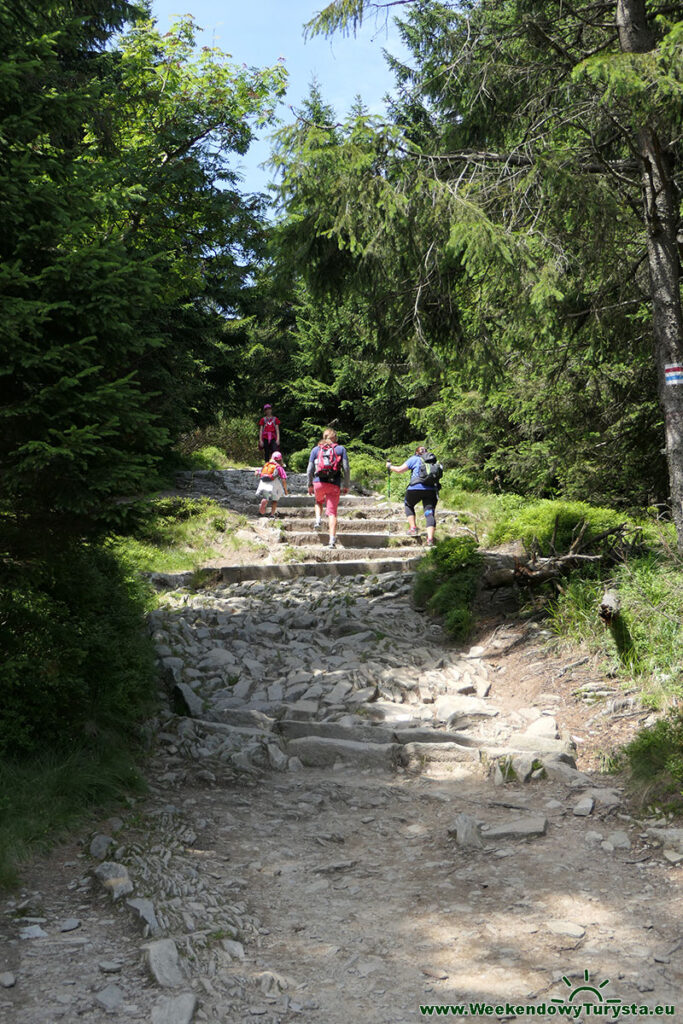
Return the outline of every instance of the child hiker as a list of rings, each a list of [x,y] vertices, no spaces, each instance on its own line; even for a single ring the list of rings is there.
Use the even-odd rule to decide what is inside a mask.
[[[277,508],[278,501],[282,496],[287,494],[287,475],[282,463],[282,454],[278,451],[274,451],[272,457],[254,474],[261,477],[255,494],[262,497],[259,507],[259,515],[264,516],[266,512],[268,501],[272,501],[271,510],[271,516],[275,515]]]

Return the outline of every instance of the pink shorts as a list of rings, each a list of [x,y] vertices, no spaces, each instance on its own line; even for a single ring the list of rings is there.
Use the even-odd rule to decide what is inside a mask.
[[[336,515],[340,497],[341,488],[331,483],[314,482],[314,494],[316,503],[321,504],[325,503],[326,507],[325,511],[328,516]]]

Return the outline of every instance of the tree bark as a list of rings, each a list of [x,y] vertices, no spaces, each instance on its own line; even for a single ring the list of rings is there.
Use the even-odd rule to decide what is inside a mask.
[[[680,293],[680,268],[677,241],[677,204],[675,194],[673,170],[673,155],[665,150],[654,128],[643,124],[636,135],[641,163],[641,182],[652,298],[653,338],[658,377],[658,391],[665,422],[666,453],[669,475],[672,514],[676,529],[678,549],[683,553],[683,383],[667,383],[665,368],[671,366],[683,367],[683,316]],[[628,53],[647,53],[655,45],[654,36],[648,27],[644,0],[617,0],[616,22],[622,51]]]

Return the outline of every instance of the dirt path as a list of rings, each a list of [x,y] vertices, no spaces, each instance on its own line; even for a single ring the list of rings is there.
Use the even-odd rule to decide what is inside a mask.
[[[583,702],[577,691],[600,681],[591,663],[550,656],[538,626],[492,617],[474,647],[458,651],[411,605],[409,574],[389,571],[383,575],[245,583],[171,595],[150,622],[166,679],[192,716],[168,709],[150,724],[149,796],[102,824],[99,836],[80,837],[27,870],[23,891],[3,903],[0,1021],[15,1024],[108,1020],[180,1024],[198,1021],[334,1024],[409,1024],[450,1005],[450,1017],[510,1020],[531,1015],[520,1008],[533,1004],[536,1019],[551,1020],[568,1004],[574,1019],[589,1020],[599,999],[614,1017],[619,1006],[676,1007],[665,1019],[683,1020],[681,868],[669,862],[649,831],[659,823],[630,816],[619,779],[594,772],[620,711]],[[93,874],[103,862],[130,879],[130,890],[112,902],[118,883],[102,884]]]

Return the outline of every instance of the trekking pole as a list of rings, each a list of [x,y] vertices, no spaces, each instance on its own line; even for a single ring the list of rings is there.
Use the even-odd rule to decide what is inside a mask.
[[[391,471],[387,463],[387,500],[390,501],[391,499]]]

